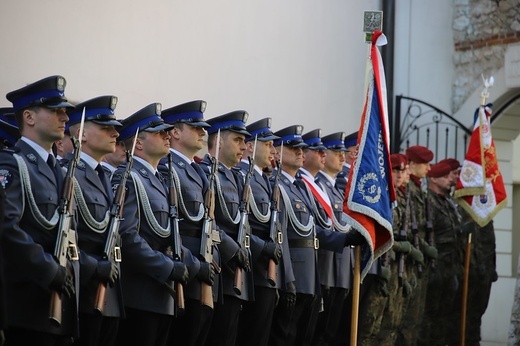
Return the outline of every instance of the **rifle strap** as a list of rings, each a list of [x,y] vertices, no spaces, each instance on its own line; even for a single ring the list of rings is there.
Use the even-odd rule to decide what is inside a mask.
[[[27,197],[29,208],[33,216],[40,226],[44,229],[49,230],[53,229],[57,225],[59,221],[59,215],[57,207],[51,219],[47,219],[40,211],[35,201],[31,185],[29,172],[27,166],[25,162],[21,156],[17,154],[13,154],[18,164],[19,171],[20,177],[20,182],[22,191],[21,195],[22,199],[22,215],[25,208],[25,195]]]

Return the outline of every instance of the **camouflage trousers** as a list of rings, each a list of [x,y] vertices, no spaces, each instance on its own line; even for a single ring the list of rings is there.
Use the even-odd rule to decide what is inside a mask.
[[[453,243],[449,243],[437,244],[439,256],[437,260],[435,270],[430,269],[429,280],[421,329],[418,345],[431,346],[442,346],[447,345],[449,329],[458,323],[454,314],[455,295],[461,283],[462,265],[460,261],[460,255],[454,241]]]
[[[422,322],[426,297],[429,274],[428,266],[422,266],[422,273],[418,273],[418,266],[412,261],[407,261],[407,266],[406,271],[409,283],[412,287],[412,293],[404,309],[403,316],[396,344],[399,345],[406,346],[410,345],[413,346],[417,344],[420,328]]]
[[[489,224],[477,230],[473,235],[473,247],[471,251],[470,262],[468,289],[465,336],[466,346],[473,346],[480,345],[481,335],[481,323],[482,317],[487,308],[490,296],[492,283],[497,280],[496,265],[495,236],[492,221]],[[462,301],[462,280],[457,294],[454,306],[454,313],[457,323],[455,323],[448,333],[449,336],[448,345],[460,345],[460,336]]]
[[[358,345],[363,346],[371,346],[376,344],[382,321],[384,311],[386,307],[388,300],[387,282],[378,276],[376,278],[368,291],[365,301],[367,305],[365,309],[360,309],[358,331]]]
[[[377,336],[377,345],[382,346],[393,346],[396,342],[398,334],[398,330],[402,320],[405,304],[408,299],[409,298],[404,296],[403,287],[399,285],[398,271],[398,261],[393,261],[390,265],[391,273],[391,277],[387,285],[388,295],[388,301],[384,310],[381,323],[380,330]],[[406,271],[403,274],[403,281],[406,282]]]

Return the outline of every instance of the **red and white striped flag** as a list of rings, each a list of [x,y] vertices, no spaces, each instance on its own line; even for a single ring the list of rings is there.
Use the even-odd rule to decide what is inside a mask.
[[[460,205],[469,213],[476,223],[482,227],[491,221],[494,217],[507,203],[507,197],[502,175],[499,169],[495,145],[492,137],[490,121],[491,111],[490,104],[486,106],[480,106],[475,113],[475,120],[473,129],[465,159],[462,166],[454,195]]]
[[[361,271],[361,278],[365,276],[374,260],[390,249],[393,243],[392,218],[392,205],[395,200],[395,191],[392,181],[389,148],[389,129],[387,115],[387,104],[386,87],[383,64],[378,47],[387,43],[386,38],[380,31],[375,31],[372,37],[370,56],[367,65],[368,86],[366,96],[357,143],[358,150],[357,157],[351,169],[345,193],[343,208],[347,223],[367,238],[368,248],[362,248]]]

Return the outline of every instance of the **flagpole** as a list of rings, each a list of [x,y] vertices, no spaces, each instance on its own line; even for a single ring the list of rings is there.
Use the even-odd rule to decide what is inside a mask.
[[[354,246],[354,260],[353,277],[352,294],[351,319],[350,346],[357,346],[358,327],[359,317],[360,286],[361,284],[361,246]],[[365,34],[365,43],[369,43],[367,55],[370,59],[370,55],[372,40],[372,35],[375,30],[382,31],[382,25],[383,11],[364,11],[363,31]],[[355,167],[351,167],[352,170]]]
[[[359,311],[360,284],[360,276],[361,248],[360,246],[354,246],[354,264],[353,281],[352,304],[351,317],[351,321],[350,346],[356,346],[357,344],[358,323]]]
[[[466,321],[467,307],[467,299],[469,287],[469,272],[471,259],[472,239],[472,230],[468,235],[468,240],[467,240],[465,257],[464,266],[464,276],[462,298],[461,325],[460,345],[465,346]],[[489,89],[494,83],[493,77],[486,79],[482,76],[484,88],[481,94],[481,107],[485,107],[487,99],[489,96]],[[479,121],[479,132],[481,137],[482,129],[482,123],[483,122]]]

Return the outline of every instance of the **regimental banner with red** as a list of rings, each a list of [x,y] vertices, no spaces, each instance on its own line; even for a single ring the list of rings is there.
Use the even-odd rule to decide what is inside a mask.
[[[465,159],[462,166],[454,195],[460,206],[466,210],[478,225],[482,227],[491,221],[494,217],[507,203],[507,197],[502,175],[499,168],[495,145],[492,137],[490,121],[491,111],[491,105],[486,106],[480,106],[475,113],[475,120],[473,129]]]
[[[346,221],[367,239],[368,247],[362,249],[361,274],[362,278],[366,275],[373,261],[390,249],[393,243],[392,218],[392,205],[395,200],[395,190],[392,182],[389,149],[389,129],[387,116],[386,87],[383,64],[378,46],[386,44],[386,37],[379,31],[375,31],[372,38],[369,61],[367,63],[367,92],[362,116],[357,145],[358,153],[351,169],[346,189],[343,210],[346,215]]]

